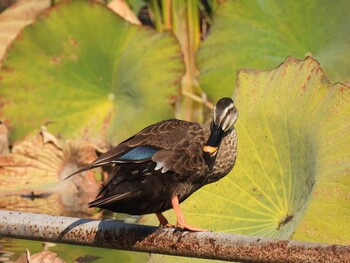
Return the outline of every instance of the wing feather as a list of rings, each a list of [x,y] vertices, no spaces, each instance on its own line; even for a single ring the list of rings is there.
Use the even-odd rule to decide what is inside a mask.
[[[166,120],[147,127],[135,135],[124,141],[98,157],[94,162],[79,169],[67,177],[66,179],[78,173],[95,168],[118,163],[137,163],[149,161],[151,159],[155,162],[162,163],[162,171],[170,171],[180,172],[179,168],[175,170],[175,167],[180,167],[178,162],[180,157],[184,155],[186,159],[192,158],[192,152],[186,150],[190,144],[198,151],[200,151],[202,147],[202,141],[197,139],[198,131],[200,136],[206,136],[206,129],[201,125],[197,123],[184,121],[175,119],[170,120]],[[133,149],[137,148],[141,149],[141,146],[147,146],[140,151],[143,158],[120,158],[123,157],[131,157],[136,154],[136,152],[130,153]],[[149,146],[148,150],[145,149]]]

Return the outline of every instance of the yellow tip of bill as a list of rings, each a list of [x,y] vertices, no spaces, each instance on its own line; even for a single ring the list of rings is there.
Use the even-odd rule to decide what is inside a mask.
[[[217,147],[209,146],[205,145],[203,148],[203,151],[211,154],[217,153],[215,152],[219,149]]]

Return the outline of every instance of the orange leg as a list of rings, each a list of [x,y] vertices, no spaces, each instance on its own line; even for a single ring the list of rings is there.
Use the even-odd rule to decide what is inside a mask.
[[[175,227],[175,226],[167,222],[169,221],[160,213],[155,213],[155,214],[157,217],[160,223],[159,226],[160,227],[172,228]]]
[[[171,200],[172,205],[174,210],[176,214],[177,221],[176,226],[181,228],[182,229],[191,231],[204,232],[208,231],[209,230],[203,229],[202,229],[189,225],[185,222],[185,219],[183,214],[180,208],[179,204],[179,200],[177,195],[174,195]]]

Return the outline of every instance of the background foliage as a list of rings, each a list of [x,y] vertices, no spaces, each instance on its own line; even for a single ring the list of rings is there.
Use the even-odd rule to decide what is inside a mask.
[[[21,39],[12,45],[4,60],[0,95],[4,106],[2,111],[13,130],[11,134],[13,139],[18,139],[30,131],[49,121],[54,123],[50,129],[64,136],[77,134],[95,141],[107,140],[109,142],[124,139],[131,132],[136,132],[148,124],[172,116],[171,110],[169,106],[170,96],[176,93],[177,82],[183,72],[183,67],[179,48],[174,38],[168,34],[161,34],[144,27],[130,25],[103,6],[96,4],[92,5],[81,1],[74,1],[56,6],[46,15],[39,18],[34,25],[28,27],[21,35]],[[139,121],[129,121],[137,118]]]

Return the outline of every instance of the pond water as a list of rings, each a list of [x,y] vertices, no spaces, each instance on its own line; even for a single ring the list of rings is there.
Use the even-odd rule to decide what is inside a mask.
[[[63,260],[67,262],[76,262],[87,263],[92,262],[96,263],[123,262],[147,262],[148,258],[148,253],[133,252],[109,249],[95,248],[83,246],[70,245],[49,243],[45,243],[37,241],[32,241],[16,239],[0,239],[0,262],[4,263],[15,262],[21,255],[25,253],[27,248],[30,251],[31,255],[38,253],[46,249],[56,253]]]

